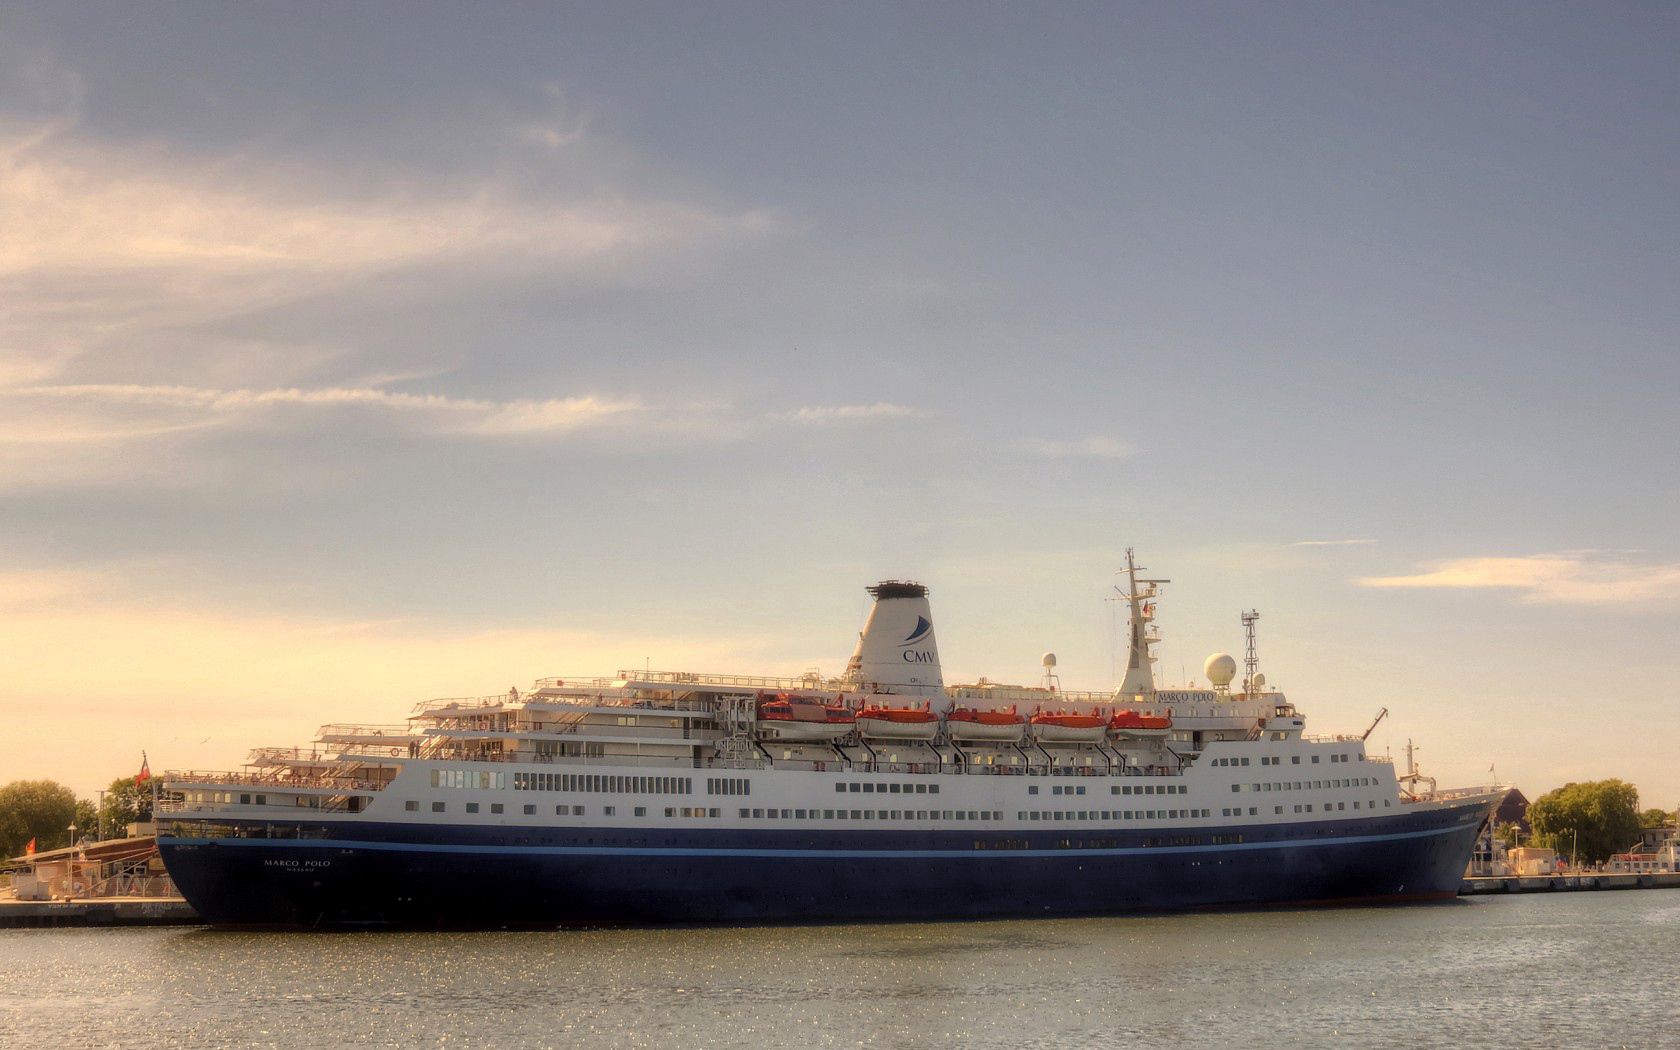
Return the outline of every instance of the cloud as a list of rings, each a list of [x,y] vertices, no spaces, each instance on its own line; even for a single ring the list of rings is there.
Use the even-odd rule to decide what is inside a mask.
[[[209,383],[190,366],[209,355],[210,331],[278,307],[379,284],[409,298],[451,293],[458,280],[396,280],[421,274],[530,275],[558,288],[622,281],[698,247],[760,236],[781,226],[764,210],[729,210],[628,192],[591,173],[606,143],[586,141],[587,119],[551,87],[546,106],[515,133],[558,156],[541,162],[488,153],[473,167],[441,174],[369,162],[370,156],[336,160],[280,155],[259,145],[195,151],[94,135],[81,122],[85,91],[80,76],[38,51],[0,39],[0,342],[0,386],[67,380],[147,379]],[[302,380],[300,367],[288,375],[215,376],[219,384]],[[247,354],[215,354],[223,367]]]
[[[907,406],[882,402],[867,405],[851,405],[816,407],[803,407],[787,412],[771,414],[770,418],[777,421],[806,425],[829,425],[871,420],[910,418],[918,414],[916,410]]]
[[[568,433],[614,421],[640,408],[636,402],[588,396],[555,399],[498,401],[399,392],[376,388],[326,387],[322,388],[220,389],[168,385],[118,384],[78,384],[25,387],[13,392],[29,398],[97,402],[152,411],[148,422],[131,422],[126,430],[101,417],[92,427],[69,425],[58,431],[39,425],[28,433],[9,432],[0,425],[0,439],[75,442],[123,437],[137,437],[213,425],[256,421],[271,411],[295,408],[306,410],[371,410],[417,421],[425,428],[441,432],[492,436]]]
[[[1358,578],[1355,582],[1361,586],[1377,588],[1490,589],[1512,591],[1524,602],[1546,604],[1580,604],[1591,605],[1651,603],[1680,600],[1680,563],[1640,564],[1603,557],[1592,551],[1569,551],[1523,556],[1459,558],[1425,564],[1422,572],[1408,575]]]
[[[1352,539],[1317,540],[1306,540],[1294,542],[1288,545],[1294,547],[1331,547],[1373,545],[1379,541],[1373,539],[1366,539],[1354,538]]]
[[[555,84],[544,85],[544,94],[548,100],[548,112],[533,120],[515,126],[515,135],[522,142],[551,152],[555,152],[583,141],[589,129],[591,115],[576,110],[569,106],[562,88]]]
[[[1052,458],[1091,458],[1115,460],[1129,458],[1133,452],[1129,446],[1110,437],[1092,436],[1081,439],[1067,440],[1055,440],[1039,438],[1029,438],[1020,442],[1020,446],[1029,453]]]

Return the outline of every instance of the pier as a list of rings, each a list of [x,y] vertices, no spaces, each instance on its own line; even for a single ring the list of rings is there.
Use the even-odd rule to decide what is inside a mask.
[[[1680,887],[1680,872],[1634,873],[1571,872],[1546,875],[1487,877],[1467,877],[1460,883],[1459,896],[1493,894],[1672,888]]]
[[[194,909],[179,897],[123,897],[65,901],[61,900],[35,901],[0,899],[0,929],[39,927],[101,927],[195,925],[203,923]]]

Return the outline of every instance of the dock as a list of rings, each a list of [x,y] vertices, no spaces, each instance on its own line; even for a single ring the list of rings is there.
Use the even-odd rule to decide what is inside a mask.
[[[38,927],[104,927],[196,925],[203,923],[195,910],[180,897],[107,897],[82,900],[27,901],[0,899],[0,929]]]
[[[1459,896],[1493,894],[1671,888],[1680,887],[1680,872],[1632,873],[1573,872],[1548,875],[1488,877],[1469,877],[1461,881]]]

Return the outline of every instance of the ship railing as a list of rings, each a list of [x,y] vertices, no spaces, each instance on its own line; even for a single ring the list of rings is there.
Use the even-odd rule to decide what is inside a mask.
[[[721,675],[689,672],[620,670],[618,674],[621,679],[632,682],[677,685],[710,685],[762,689],[794,690],[803,689],[825,689],[831,681],[838,688],[838,681],[815,675],[796,677]]]
[[[336,765],[363,759],[376,759],[418,757],[408,744],[424,740],[421,736],[415,735],[405,739],[394,740],[388,744],[355,743],[351,744],[317,744],[307,747],[287,747],[271,746],[252,749],[248,754],[247,766],[265,766],[306,763],[324,765]]]
[[[544,677],[536,680],[532,689],[539,691],[553,689],[579,689],[603,691],[621,689],[624,684],[624,680],[602,677]]]
[[[413,715],[421,715],[433,709],[477,709],[488,708],[510,703],[518,703],[519,699],[509,692],[484,696],[430,699],[419,702],[412,709]]]
[[[317,745],[308,748],[271,746],[252,749],[248,755],[247,764],[252,766],[271,765],[283,763],[308,763],[331,764],[335,762],[342,749],[338,747],[324,749]]]
[[[584,693],[542,697],[528,696],[521,700],[526,709],[565,709],[594,707],[655,712],[663,710],[709,712],[718,707],[714,702],[706,700],[659,699],[615,693]]]
[[[320,727],[316,734],[318,739],[323,739],[329,736],[387,737],[403,738],[410,735],[412,731],[407,724],[328,724]]]
[[[204,770],[172,771],[162,774],[161,781],[171,790],[179,790],[175,785],[190,784],[214,785],[229,784],[258,786],[278,790],[297,788],[341,790],[348,792],[381,791],[389,782],[355,777],[288,776],[272,772],[263,773]]]

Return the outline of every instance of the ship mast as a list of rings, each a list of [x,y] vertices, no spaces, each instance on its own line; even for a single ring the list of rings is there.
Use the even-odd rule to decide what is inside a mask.
[[[1159,586],[1171,582],[1165,579],[1139,579],[1138,572],[1148,570],[1136,565],[1134,550],[1127,548],[1127,588],[1119,592],[1129,606],[1129,630],[1127,668],[1124,678],[1117,691],[1116,698],[1153,699],[1155,692],[1152,670],[1154,660],[1149,647],[1160,640],[1157,634],[1152,633],[1154,610],[1153,599],[1158,596]]]

